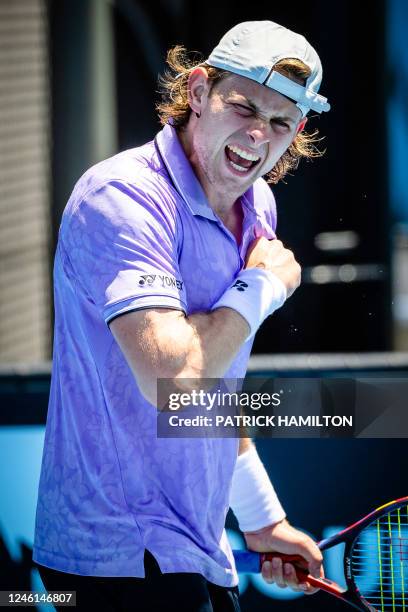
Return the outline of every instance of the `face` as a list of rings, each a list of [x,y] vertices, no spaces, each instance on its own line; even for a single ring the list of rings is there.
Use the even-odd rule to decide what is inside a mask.
[[[189,157],[204,187],[210,190],[221,191],[235,198],[244,193],[253,182],[270,171],[293,141],[298,131],[305,124],[295,103],[279,93],[246,78],[232,74],[220,81],[211,90],[204,70],[199,68],[200,72],[190,78],[191,104],[193,111],[200,113],[199,119],[192,113],[189,148]]]

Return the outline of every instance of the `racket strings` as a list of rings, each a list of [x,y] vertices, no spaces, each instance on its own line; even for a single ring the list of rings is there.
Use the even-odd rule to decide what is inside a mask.
[[[367,603],[380,612],[397,611],[408,612],[408,506],[403,506],[383,515],[363,530],[354,542],[351,561],[351,566],[354,582]]]

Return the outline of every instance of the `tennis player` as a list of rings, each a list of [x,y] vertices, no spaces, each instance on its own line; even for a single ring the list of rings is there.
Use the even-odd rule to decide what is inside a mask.
[[[273,194],[263,176],[276,183],[303,157],[316,156],[315,137],[304,132],[307,112],[328,111],[327,99],[318,94],[322,73],[319,57],[304,37],[270,21],[240,23],[226,34],[204,63],[190,65],[181,47],[169,51],[170,71],[162,81],[163,97],[158,109],[164,127],[152,142],[121,153],[89,169],[77,183],[63,215],[55,261],[55,331],[52,380],[36,520],[34,556],[47,590],[76,590],[78,609],[223,611],[239,610],[236,571],[224,528],[228,508],[232,507],[250,549],[298,554],[307,560],[311,575],[321,576],[322,556],[312,539],[291,526],[255,449],[249,440],[203,438],[157,438],[156,382],[159,377],[174,380],[218,377],[243,378],[255,333],[265,318],[282,306],[300,284],[300,268],[292,253],[275,237],[276,212]],[[312,594],[310,584],[299,584],[293,566],[277,559],[263,566],[264,579]]]

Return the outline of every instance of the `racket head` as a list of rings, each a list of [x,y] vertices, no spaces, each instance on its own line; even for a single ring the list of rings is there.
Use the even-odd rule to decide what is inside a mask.
[[[338,534],[335,538],[345,543],[344,560],[344,573],[348,589],[342,597],[356,608],[373,612],[394,612],[408,610],[408,496],[384,505]],[[322,546],[322,550],[336,544],[325,541]]]
[[[344,554],[344,572],[347,589],[343,589],[328,579],[323,579],[319,587],[344,601],[362,612],[368,610],[372,612],[408,612],[408,496],[383,505],[356,523],[319,543],[319,548],[323,551],[342,543],[345,545]],[[260,572],[263,554],[246,551],[233,551],[240,571]],[[273,557],[277,553],[270,553]]]

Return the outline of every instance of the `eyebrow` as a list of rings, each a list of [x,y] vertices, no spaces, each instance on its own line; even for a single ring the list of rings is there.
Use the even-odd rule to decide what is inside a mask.
[[[259,107],[251,100],[246,96],[243,94],[236,94],[234,95],[241,97],[239,98],[243,98],[243,100],[252,110],[258,114],[263,115],[261,114],[265,115]],[[275,118],[283,121],[296,123],[296,119],[292,117],[283,115],[278,115],[274,117],[271,118]]]

